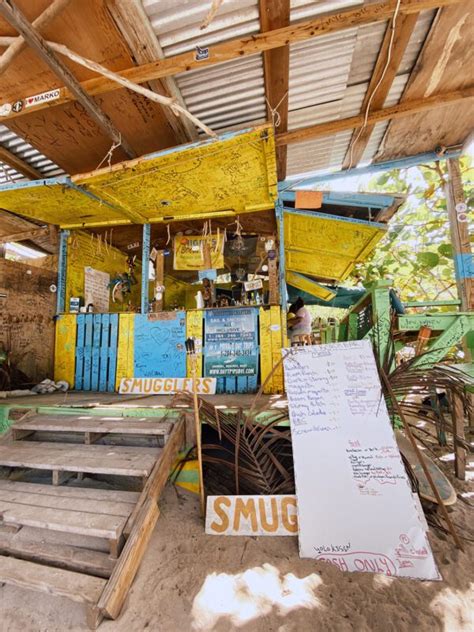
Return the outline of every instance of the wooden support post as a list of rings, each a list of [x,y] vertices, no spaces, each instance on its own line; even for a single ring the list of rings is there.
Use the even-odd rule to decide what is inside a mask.
[[[197,358],[194,351],[191,355],[192,376],[193,382],[193,404],[196,438],[196,448],[198,460],[199,476],[200,504],[201,516],[205,518],[205,493],[203,473],[202,450],[202,427],[199,412],[199,405],[197,391],[197,383],[196,379],[197,375]]]
[[[60,486],[70,478],[76,474],[74,473],[57,470],[53,470],[52,473],[52,485],[55,486]]]
[[[287,304],[287,296],[285,256],[284,224],[284,218],[283,201],[279,196],[275,204],[275,210],[278,226],[278,243],[279,265],[279,283],[281,306],[286,318]]]
[[[465,480],[466,456],[466,450],[458,440],[458,438],[464,440],[465,438],[464,408],[462,398],[455,394],[454,393],[451,404],[452,412],[451,410],[454,439],[455,469],[455,476],[461,480]]]
[[[269,305],[279,305],[279,299],[280,295],[279,290],[278,265],[278,262],[276,257],[268,259],[269,288]]]
[[[66,284],[67,253],[68,243],[69,231],[61,230],[60,233],[59,247],[58,268],[57,300],[57,305],[56,310],[58,314],[65,312]]]
[[[101,433],[85,432],[84,441],[85,445],[91,445],[107,435],[107,433]]]
[[[141,289],[141,314],[148,314],[149,308],[149,271],[150,249],[150,239],[151,229],[150,224],[146,223],[143,226],[142,251],[142,266]]]
[[[159,312],[163,311],[164,303],[164,290],[163,292],[164,284],[164,250],[157,250],[154,264],[155,266],[155,298],[153,312]],[[157,298],[157,294],[161,294],[161,298]]]
[[[459,159],[455,158],[447,160],[448,179],[445,185],[445,190],[453,251],[458,295],[461,301],[461,311],[466,312],[474,311],[474,264],[469,232],[469,210],[466,204],[463,188]],[[465,361],[472,362],[472,346],[469,341],[465,339],[464,343]]]

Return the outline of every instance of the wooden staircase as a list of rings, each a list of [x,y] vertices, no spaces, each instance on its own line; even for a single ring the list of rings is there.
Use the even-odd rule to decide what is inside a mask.
[[[157,501],[168,478],[169,472],[184,441],[184,418],[180,417],[173,421],[148,418],[53,414],[38,414],[30,412],[12,425],[9,439],[0,445],[0,466],[13,469],[15,480],[0,478],[0,582],[66,597],[85,604],[89,627],[95,628],[104,617],[117,618],[159,515]],[[142,492],[128,491],[125,484],[137,479]],[[42,482],[25,482],[25,469],[30,476],[42,477]],[[104,489],[104,477],[110,478],[114,488]],[[51,484],[44,484],[44,471],[51,472]],[[49,538],[39,537],[38,533],[51,534]]]

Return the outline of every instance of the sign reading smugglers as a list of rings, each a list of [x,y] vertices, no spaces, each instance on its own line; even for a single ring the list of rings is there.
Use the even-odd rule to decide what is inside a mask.
[[[122,378],[120,383],[119,394],[167,395],[181,391],[193,393],[193,378]],[[196,393],[204,395],[216,394],[216,378],[196,378]]]
[[[295,536],[298,532],[297,505],[296,496],[292,495],[244,496],[208,496],[207,504],[205,533],[211,535],[255,536]]]

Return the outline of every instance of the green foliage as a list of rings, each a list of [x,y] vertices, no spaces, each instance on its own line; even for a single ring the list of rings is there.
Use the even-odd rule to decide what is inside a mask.
[[[452,249],[448,216],[444,188],[446,166],[442,162],[403,170],[394,170],[375,177],[366,188],[371,191],[400,193],[406,196],[405,202],[391,221],[388,232],[367,262],[356,267],[354,278],[364,283],[381,279],[391,280],[395,289],[400,293],[402,300],[437,300],[457,298]],[[474,203],[474,169],[470,167],[469,158],[462,158],[461,165],[466,200]]]

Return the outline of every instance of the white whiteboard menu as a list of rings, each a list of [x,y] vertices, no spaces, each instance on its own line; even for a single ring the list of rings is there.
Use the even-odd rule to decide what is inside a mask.
[[[300,556],[330,562],[344,571],[361,571],[382,573],[386,575],[430,579],[441,579],[416,507],[396,443],[385,403],[370,342],[366,340],[295,348],[284,361],[285,383],[289,403],[298,508]]]
[[[101,313],[105,313],[109,312],[109,303],[110,291],[108,286],[110,282],[110,274],[89,267],[85,267],[84,272],[84,285],[85,305],[93,304],[94,308],[94,312]]]

